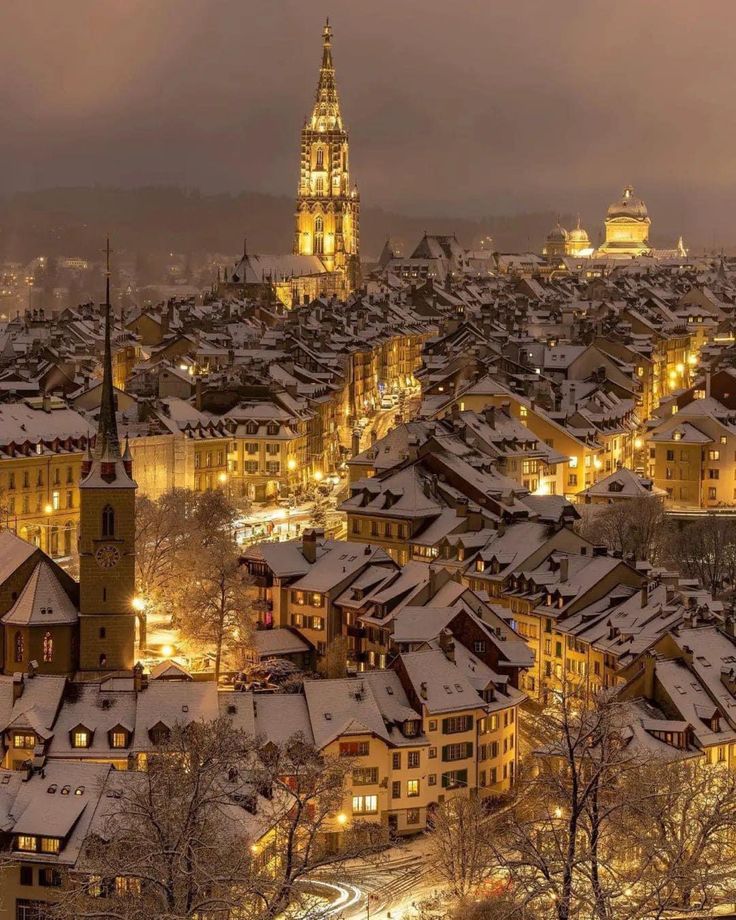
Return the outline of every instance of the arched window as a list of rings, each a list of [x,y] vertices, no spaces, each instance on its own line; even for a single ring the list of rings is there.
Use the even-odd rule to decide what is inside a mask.
[[[324,165],[324,149],[320,146],[317,151],[316,160],[316,169],[322,169]]]
[[[15,662],[18,663],[23,661],[24,655],[24,640],[21,632],[16,632],[14,640]]]
[[[315,241],[314,250],[316,254],[322,254],[324,251],[324,241],[323,232],[324,226],[322,217],[317,217],[315,221]]]
[[[43,660],[45,663],[49,663],[53,661],[53,644],[54,646],[53,638],[50,632],[48,632],[44,635],[43,642]]]
[[[322,177],[317,177],[315,185],[315,191],[316,195],[321,196],[324,194],[324,181]]]
[[[102,515],[102,537],[113,537],[115,532],[115,516],[113,508],[109,505],[107,505],[103,508]]]

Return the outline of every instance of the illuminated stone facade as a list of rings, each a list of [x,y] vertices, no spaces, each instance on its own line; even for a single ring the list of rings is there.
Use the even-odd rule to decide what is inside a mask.
[[[350,186],[348,134],[343,125],[337,92],[331,46],[332,31],[328,21],[323,30],[323,54],[315,103],[311,116],[305,122],[301,135],[301,161],[296,213],[294,254],[319,257],[330,272],[344,272],[346,293],[355,288],[359,280],[359,197],[356,185]]]
[[[102,395],[94,454],[89,453],[83,462],[80,487],[79,571],[79,619],[80,641],[79,666],[82,671],[130,670],[135,659],[135,615],[132,607],[135,585],[135,500],[136,484],[132,477],[132,458],[126,444],[125,452],[121,453],[114,406],[110,336],[109,269],[106,314],[104,371]]]
[[[651,223],[645,203],[639,198],[635,197],[633,187],[626,186],[620,199],[614,202],[609,206],[605,223],[605,242],[598,250],[597,255],[634,257],[644,255],[650,252],[649,234]]]

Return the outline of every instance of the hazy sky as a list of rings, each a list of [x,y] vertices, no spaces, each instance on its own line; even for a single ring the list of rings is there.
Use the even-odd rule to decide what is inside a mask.
[[[3,0],[0,28],[0,191],[74,184],[186,184],[210,191],[247,189],[292,195],[296,188],[299,129],[315,92],[323,16],[329,13],[334,29],[334,56],[344,117],[351,134],[351,166],[365,203],[412,213],[494,214],[551,208],[597,215],[628,181],[634,183],[656,217],[719,236],[729,232],[736,203],[735,168],[736,1],[728,0],[453,0],[153,0]]]

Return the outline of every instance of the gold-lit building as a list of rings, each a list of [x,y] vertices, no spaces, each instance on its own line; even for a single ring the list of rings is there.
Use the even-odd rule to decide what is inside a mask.
[[[613,256],[636,257],[650,253],[649,233],[651,224],[647,208],[643,200],[635,196],[633,186],[625,186],[622,197],[609,206],[605,223],[605,241],[595,254],[599,256]]]
[[[296,211],[294,254],[320,257],[328,271],[344,272],[347,292],[354,289],[358,282],[360,273],[359,254],[359,194],[355,185],[350,186],[348,134],[343,125],[336,85],[331,45],[332,31],[328,20],[323,31],[323,54],[315,103],[311,115],[305,122],[301,135],[301,166]]]
[[[546,238],[543,254],[549,258],[560,258],[566,256],[588,257],[593,252],[588,234],[581,226],[579,215],[575,228],[569,231],[562,226],[559,220]]]

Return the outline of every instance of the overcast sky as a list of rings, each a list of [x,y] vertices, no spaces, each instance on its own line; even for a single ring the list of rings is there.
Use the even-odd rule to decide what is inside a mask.
[[[312,103],[318,69],[323,18],[329,13],[334,29],[334,56],[344,117],[351,134],[351,164],[365,203],[408,213],[497,214],[549,208],[600,215],[626,182],[633,182],[653,212],[701,233],[729,234],[736,197],[734,190],[736,123],[734,116],[736,4],[733,0],[564,0],[332,0],[3,0],[0,22],[0,191],[74,184],[185,184],[211,191],[252,190],[292,195],[296,189],[299,128]]]

